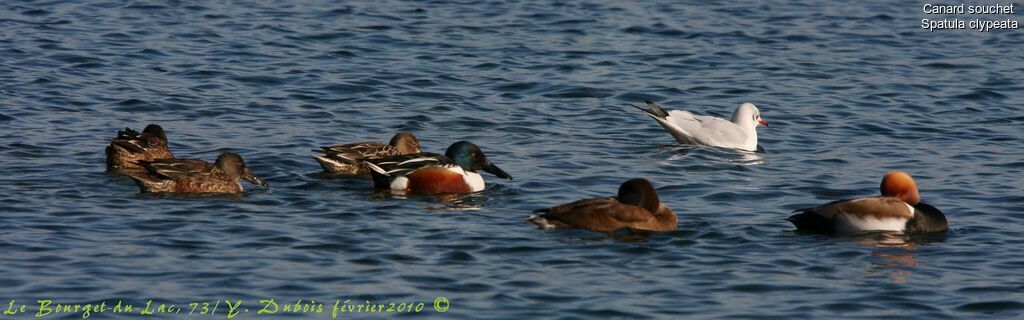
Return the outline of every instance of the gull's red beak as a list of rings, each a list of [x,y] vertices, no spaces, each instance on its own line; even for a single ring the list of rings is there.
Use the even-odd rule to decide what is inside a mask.
[[[764,126],[768,127],[768,123],[763,119],[760,119],[759,122],[759,124]]]

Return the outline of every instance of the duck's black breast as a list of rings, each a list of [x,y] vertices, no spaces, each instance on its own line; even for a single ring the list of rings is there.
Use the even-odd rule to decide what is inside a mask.
[[[931,205],[921,202],[913,206],[916,210],[914,217],[907,221],[906,226],[906,232],[945,232],[948,228],[948,223],[944,214],[938,209]]]

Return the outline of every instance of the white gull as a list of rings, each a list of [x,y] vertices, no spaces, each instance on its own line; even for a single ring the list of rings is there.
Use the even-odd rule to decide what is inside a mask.
[[[743,103],[737,107],[730,120],[709,116],[698,116],[684,110],[672,110],[667,112],[657,104],[647,100],[648,109],[633,105],[653,118],[663,127],[681,144],[702,145],[751,151],[756,151],[757,145],[757,137],[756,126],[761,125],[768,126],[767,122],[761,118],[758,108],[751,103]]]

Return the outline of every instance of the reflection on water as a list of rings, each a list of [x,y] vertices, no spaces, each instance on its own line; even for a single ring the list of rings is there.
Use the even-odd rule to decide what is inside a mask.
[[[632,230],[625,228],[618,230],[607,233],[609,237],[619,242],[630,243],[640,243],[646,241],[655,235],[659,234],[658,232],[654,232],[639,230]]]
[[[740,159],[735,159],[730,162],[743,165],[761,165],[766,163],[764,155],[761,153],[745,151],[737,151],[740,155]]]
[[[930,243],[944,241],[945,237],[938,234],[932,235],[921,235],[887,232],[872,232],[856,236],[855,243],[880,248],[879,250],[872,250],[870,262],[871,268],[864,271],[870,273],[880,271],[888,271],[890,281],[894,283],[906,283],[916,267],[922,264],[915,259],[915,251],[919,245],[926,245]]]
[[[664,145],[659,148],[661,152],[653,157],[656,159],[671,162],[694,157],[698,157],[692,161],[707,161],[713,163],[717,162],[741,165],[761,165],[766,163],[764,153],[732,149],[702,146],[678,145]]]
[[[859,235],[856,239],[856,242],[861,244],[879,247],[913,249],[914,243],[909,235],[904,233],[886,232],[871,232],[863,235]]]
[[[482,209],[484,204],[489,199],[481,193],[470,193],[468,194],[451,194],[437,195],[434,203],[442,205],[440,206],[428,206],[427,209],[430,210],[464,211],[473,211]]]
[[[474,193],[456,194],[424,195],[411,193],[401,190],[377,190],[373,192],[376,199],[385,199],[391,201],[423,201],[427,203],[424,209],[430,211],[470,211],[482,209],[489,199],[484,193],[487,192],[493,192],[493,189]]]

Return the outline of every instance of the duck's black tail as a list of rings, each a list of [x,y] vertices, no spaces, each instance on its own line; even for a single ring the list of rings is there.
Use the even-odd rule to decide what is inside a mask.
[[[391,178],[387,171],[379,166],[369,161],[364,162],[369,169],[373,181],[376,189],[390,189],[390,182]]]
[[[786,220],[794,224],[799,231],[814,233],[835,233],[835,223],[812,211],[815,208],[807,208],[794,211],[795,212],[800,212],[787,218]]]

